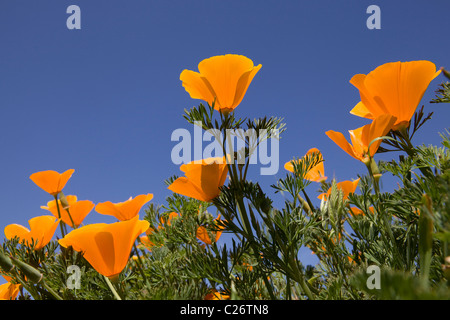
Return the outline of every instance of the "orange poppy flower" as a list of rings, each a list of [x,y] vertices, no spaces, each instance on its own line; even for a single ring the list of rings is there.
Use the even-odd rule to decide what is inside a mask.
[[[153,194],[143,194],[135,197],[134,200],[131,196],[127,201],[117,203],[113,203],[109,201],[96,204],[95,210],[99,213],[105,215],[111,215],[122,221],[131,219],[138,215],[143,205],[150,201],[153,197]]]
[[[352,144],[348,143],[348,142],[342,133],[331,130],[327,131],[325,134],[352,157],[365,163],[368,163],[369,159],[374,156],[381,143],[381,139],[378,140],[370,144],[374,139],[384,136],[390,131],[396,119],[396,118],[389,114],[384,114],[379,116],[369,124],[354,130],[349,130],[351,140]]]
[[[32,218],[28,221],[29,223],[30,229],[18,224],[11,224],[5,227],[4,232],[6,238],[11,240],[15,237],[17,237],[28,246],[30,246],[34,239],[35,245],[34,250],[38,250],[41,249],[50,242],[53,236],[60,221],[53,216],[47,215]]]
[[[149,226],[149,221],[141,220],[136,216],[129,220],[108,224],[102,223],[87,225],[71,231],[64,238],[59,240],[59,244],[66,248],[70,246],[75,250],[83,253],[84,258],[88,261],[95,270],[106,277],[113,278],[117,277],[125,267],[129,260],[132,247],[135,241],[139,235],[147,230]]]
[[[60,174],[60,173],[52,170],[42,171],[34,173],[30,176],[30,179],[43,190],[54,196],[61,192],[72,175],[75,169],[70,169]]]
[[[214,290],[210,290],[210,292],[206,295],[204,299],[207,300],[229,300],[230,298],[230,296],[228,295],[222,294],[217,291],[218,290],[212,289]]]
[[[201,61],[198,66],[199,73],[189,70],[183,70],[179,77],[183,86],[193,99],[201,99],[212,105],[215,99],[214,108],[221,112],[230,112],[240,104],[248,88],[254,77],[261,67],[261,64],[255,67],[252,60],[242,55],[228,54],[212,57]]]
[[[351,207],[350,210],[352,215],[354,216],[361,215],[365,215],[363,211],[363,210],[360,209],[356,207]],[[373,215],[374,211],[374,207],[368,207],[369,210]]]
[[[73,228],[77,228],[91,211],[95,207],[94,203],[88,200],[84,200],[78,201],[77,196],[73,195],[67,195],[66,198],[70,207],[64,208],[59,199],[58,204],[61,216],[61,220],[65,223]],[[41,209],[49,210],[57,219],[58,217],[58,209],[56,205],[56,201],[53,200],[49,202],[48,201],[47,206],[41,206]],[[74,225],[72,225],[72,220],[73,222]],[[68,215],[70,211],[70,216]]]
[[[205,244],[212,245],[212,241],[210,237],[209,238],[208,230],[203,226],[199,226],[196,233],[196,237],[200,240],[204,242]],[[220,238],[223,231],[222,231],[224,227],[221,224],[218,231],[214,231],[213,233],[215,233],[215,238],[214,242],[217,242]],[[219,216],[214,220],[217,221],[220,219],[220,213]]]
[[[173,182],[168,188],[170,191],[202,201],[208,202],[210,201],[219,195],[220,191],[219,187],[223,185],[226,179],[228,171],[228,169],[224,156],[223,158],[217,157],[219,158],[212,158],[202,159],[200,164],[198,161],[193,161],[187,164],[181,165],[180,170],[185,173],[185,177],[180,177]]]
[[[407,126],[431,81],[440,74],[440,70],[436,72],[436,66],[432,62],[423,60],[424,61],[396,62],[387,63],[378,67],[367,75],[361,74],[357,74],[349,81],[360,91],[361,101],[349,112],[355,115],[370,119],[374,119],[382,114],[391,114],[397,118],[394,126],[394,130]]]
[[[159,227],[164,224],[165,225],[166,223],[169,227],[171,224],[173,219],[175,219],[179,217],[179,214],[175,212],[170,212],[167,217],[161,217],[160,220],[160,225]]]
[[[0,300],[15,300],[18,295],[20,290],[21,284],[16,284],[10,283],[11,278],[7,276],[3,276],[7,282],[7,283],[0,285]]]
[[[343,200],[347,199],[349,194],[355,192],[358,184],[360,180],[360,178],[357,179],[353,181],[348,181],[350,180],[340,182],[336,184],[337,188],[342,190],[343,192]],[[331,193],[331,191],[332,187],[330,187],[327,192],[328,193],[323,193],[318,196],[319,199],[323,200],[327,200]]]
[[[144,235],[139,238],[142,245],[141,246],[141,247],[145,247],[146,249],[150,249],[154,246],[156,245],[151,241],[149,239],[148,235]]]
[[[317,182],[321,182],[326,180],[327,178],[324,174],[324,168],[323,161],[316,165],[308,168],[304,178],[311,181]],[[294,172],[293,160],[286,163],[285,162],[284,168],[289,171]],[[317,148],[311,148],[305,155],[305,157],[310,154],[317,153],[322,159],[322,156],[320,152]]]

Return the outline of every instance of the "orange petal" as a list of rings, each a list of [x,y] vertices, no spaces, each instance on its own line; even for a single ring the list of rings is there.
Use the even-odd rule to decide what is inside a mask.
[[[356,86],[360,92],[362,102],[370,114],[372,119],[387,113],[397,117],[397,121],[393,126],[397,127],[401,124],[409,123],[429,84],[439,73],[433,63],[429,61],[421,60],[423,61],[397,62],[392,62],[384,64],[378,67],[365,76],[363,75],[355,75],[350,82]],[[356,109],[354,114],[358,115],[362,115],[361,111]]]
[[[185,177],[178,177],[168,188],[170,191],[189,197],[202,201],[208,202],[210,199],[199,189],[191,182]]]
[[[51,170],[37,172],[32,174],[30,177],[31,180],[42,189],[52,195],[55,195],[62,191],[68,181],[72,175],[75,169],[69,169],[61,174],[55,171]]]
[[[350,112],[352,114],[361,117],[369,119],[373,119],[374,118],[372,114],[364,104],[361,100]]]
[[[10,224],[5,227],[4,230],[5,237],[10,240],[14,238],[14,237],[18,237],[19,239],[24,240],[29,243],[31,243],[32,239],[31,238],[30,230],[23,226],[18,224]]]
[[[326,135],[337,144],[337,145],[351,156],[358,160],[360,160],[360,158],[355,152],[353,148],[348,142],[342,133],[331,130],[330,130],[326,132]]]
[[[196,72],[189,70],[183,70],[180,76],[180,80],[182,81],[182,85],[189,94],[191,98],[196,99],[200,99],[205,101],[211,105],[213,103],[215,96],[214,90],[211,87],[208,81],[200,74]]]
[[[104,224],[104,223],[89,225],[73,230],[62,239],[59,240],[60,245],[64,247],[72,246],[74,250],[83,252],[86,260],[101,274],[107,277],[113,277],[119,274],[125,267],[128,261],[132,246],[137,237],[148,229],[149,225],[148,221],[138,220],[138,215],[135,218],[110,224]]]
[[[397,118],[389,114],[386,114],[379,116],[370,124],[369,131],[367,134],[366,149],[367,151],[369,145],[373,140],[383,136],[386,136],[396,122]],[[383,140],[379,139],[371,144],[370,149],[370,155],[373,157],[380,145]]]
[[[208,234],[207,229],[203,226],[199,226],[196,233],[196,237],[200,240],[209,245],[213,244]]]
[[[206,78],[216,95],[216,101],[220,108],[231,109],[236,108],[235,100],[240,102],[249,84],[260,67],[258,65],[256,72],[252,72],[254,66],[253,61],[243,55],[228,54],[227,55],[215,56],[204,60],[199,63],[198,68],[202,76]],[[245,73],[248,73],[241,81],[240,80]]]

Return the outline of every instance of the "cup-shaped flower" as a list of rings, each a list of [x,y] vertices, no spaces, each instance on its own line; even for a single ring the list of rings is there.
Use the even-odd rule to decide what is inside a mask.
[[[19,238],[21,243],[22,241],[26,245],[30,247],[34,241],[35,246],[33,250],[40,250],[50,242],[55,232],[60,220],[53,216],[47,215],[39,216],[33,218],[28,221],[29,223],[30,229],[18,224],[13,224],[7,225],[4,229],[4,233],[6,238],[11,240],[15,237]]]
[[[7,276],[3,276],[7,282],[7,283],[0,285],[0,300],[15,300],[18,295],[20,290],[21,284],[15,284],[10,282],[11,278]]]
[[[96,205],[95,210],[99,213],[105,215],[110,215],[115,217],[119,220],[123,221],[131,219],[138,215],[143,205],[150,201],[153,197],[153,194],[141,194],[134,198],[130,197],[127,201],[117,203],[113,203],[110,201],[103,202]]]
[[[326,135],[351,156],[356,159],[361,161],[367,164],[370,158],[372,158],[377,151],[381,143],[381,139],[375,140],[376,139],[386,135],[391,129],[397,118],[389,114],[384,114],[379,116],[369,124],[354,130],[349,130],[349,132],[352,144],[348,142],[342,133],[331,130],[327,131]]]
[[[55,171],[51,170],[42,171],[34,173],[29,178],[38,186],[45,191],[54,196],[61,192],[72,175],[75,169],[70,169],[62,173],[59,173]]]
[[[214,158],[209,158],[198,161],[196,160],[180,166],[180,170],[184,172],[185,176],[177,178],[168,188],[170,190],[176,193],[202,201],[209,202],[220,194],[220,188],[224,183],[227,177],[228,169],[225,158],[218,157]]]
[[[324,174],[324,168],[323,161],[320,161],[319,163],[315,165],[311,164],[306,170],[307,171],[304,177],[307,180],[317,182],[321,182],[326,180],[327,178]],[[317,148],[312,148],[305,154],[304,158],[309,155],[316,154],[318,155],[321,160],[322,156],[320,152]],[[295,160],[293,160],[286,163],[285,162],[284,168],[290,172],[294,172],[294,167],[293,162],[295,162]]]
[[[349,194],[355,192],[360,180],[360,178],[357,179],[353,181],[348,180],[337,183],[336,186],[338,189],[342,190],[343,194],[343,200],[347,199]],[[330,187],[327,192],[328,193],[323,193],[318,196],[319,199],[323,200],[327,200],[331,193],[332,187]]]
[[[69,206],[65,207],[59,199],[58,201],[59,211],[55,200],[49,201],[46,206],[41,206],[41,210],[42,209],[48,210],[58,219],[60,214],[62,221],[73,228],[79,227],[87,215],[91,212],[95,205],[92,201],[88,200],[82,200],[78,201],[77,196],[73,195],[67,195],[66,198]]]
[[[184,69],[180,75],[180,79],[185,90],[190,94],[191,98],[204,100],[212,106],[214,101],[214,107],[217,111],[228,113],[235,109],[241,102],[248,88],[254,77],[261,67],[261,64],[255,67],[252,60],[242,55],[229,54],[211,57],[202,61],[198,64],[198,72]]]
[[[381,65],[368,74],[356,74],[350,81],[360,92],[361,101],[349,113],[369,119],[374,119],[382,114],[391,114],[397,118],[393,129],[397,130],[408,125],[429,84],[434,78],[440,74],[440,70],[436,72],[436,67],[434,63],[424,60],[419,61],[399,62],[392,62]]]
[[[82,252],[84,257],[96,271],[105,276],[111,278],[117,277],[125,267],[130,257],[131,250],[135,241],[139,235],[145,232],[149,226],[149,222],[144,220],[139,220],[139,216],[136,216],[129,220],[116,222],[111,224],[101,223],[87,225],[73,230],[62,239],[59,240],[59,244],[63,247],[71,247],[76,251]]]

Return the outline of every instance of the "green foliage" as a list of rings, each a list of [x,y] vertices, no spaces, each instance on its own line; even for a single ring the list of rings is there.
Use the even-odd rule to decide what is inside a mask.
[[[400,152],[398,160],[380,161],[377,165],[383,177],[392,176],[399,185],[393,192],[382,192],[370,171],[365,175],[360,175],[359,190],[345,198],[335,180],[321,183],[319,192],[331,191],[328,199],[316,207],[306,189],[313,183],[305,178],[308,170],[323,161],[319,154],[314,153],[293,161],[294,173],[288,173],[271,187],[275,196],[284,195],[284,205],[277,209],[272,199],[260,185],[247,179],[248,159],[254,146],[248,139],[243,155],[245,163],[229,162],[229,180],[221,189],[220,194],[210,204],[173,193],[163,205],[150,204],[145,211],[144,219],[151,224],[146,236],[139,238],[132,250],[128,264],[111,290],[111,283],[93,269],[80,252],[60,247],[57,241],[53,241],[39,251],[20,243],[18,239],[5,240],[0,250],[2,274],[12,277],[11,282],[23,285],[18,299],[74,299],[85,300],[121,298],[126,299],[203,299],[210,293],[215,291],[234,299],[450,299],[450,200],[450,135],[442,134],[442,146],[413,146],[411,140],[417,130],[431,118],[431,114],[425,117],[421,108],[410,125],[404,132],[391,132],[383,144],[392,148],[379,150]],[[227,129],[238,129],[245,125],[247,129],[283,132],[284,125],[279,118],[266,118],[249,121],[235,118],[234,112],[215,119],[214,107],[201,105],[185,112],[185,118],[191,123],[200,123],[204,130],[215,129],[225,134]],[[380,267],[379,288],[368,288],[368,266]],[[79,289],[68,286],[69,266],[78,266],[81,271]],[[301,258],[304,251],[314,253],[318,260],[318,265],[305,265]],[[206,245],[197,236],[198,227],[205,227],[212,243]],[[31,282],[28,267],[43,276]],[[12,257],[21,263],[22,268],[12,267],[7,257]],[[177,177],[173,176],[164,183],[169,186]],[[222,231],[222,237],[215,242],[215,234]],[[270,134],[259,138],[280,137]]]

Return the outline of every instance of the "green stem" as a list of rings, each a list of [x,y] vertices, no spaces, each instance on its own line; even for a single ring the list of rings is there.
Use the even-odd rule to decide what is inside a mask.
[[[58,198],[57,195],[54,195],[56,205],[58,214],[58,218],[61,219],[61,214],[58,202]],[[64,238],[65,234],[63,227],[63,223],[64,222],[60,221],[60,226],[62,238]]]
[[[111,291],[116,299],[117,300],[122,300],[120,296],[115,289],[113,285],[108,277],[104,276],[106,282]]]
[[[143,265],[138,249],[136,245],[136,243],[134,243],[133,246],[136,253],[136,255],[138,259],[138,264],[137,262],[138,268],[145,282],[148,283],[148,281],[146,277],[143,269]]]
[[[49,287],[43,279],[41,282],[41,283],[44,288],[56,299],[59,300],[63,300],[63,298],[58,295],[50,286]]]

